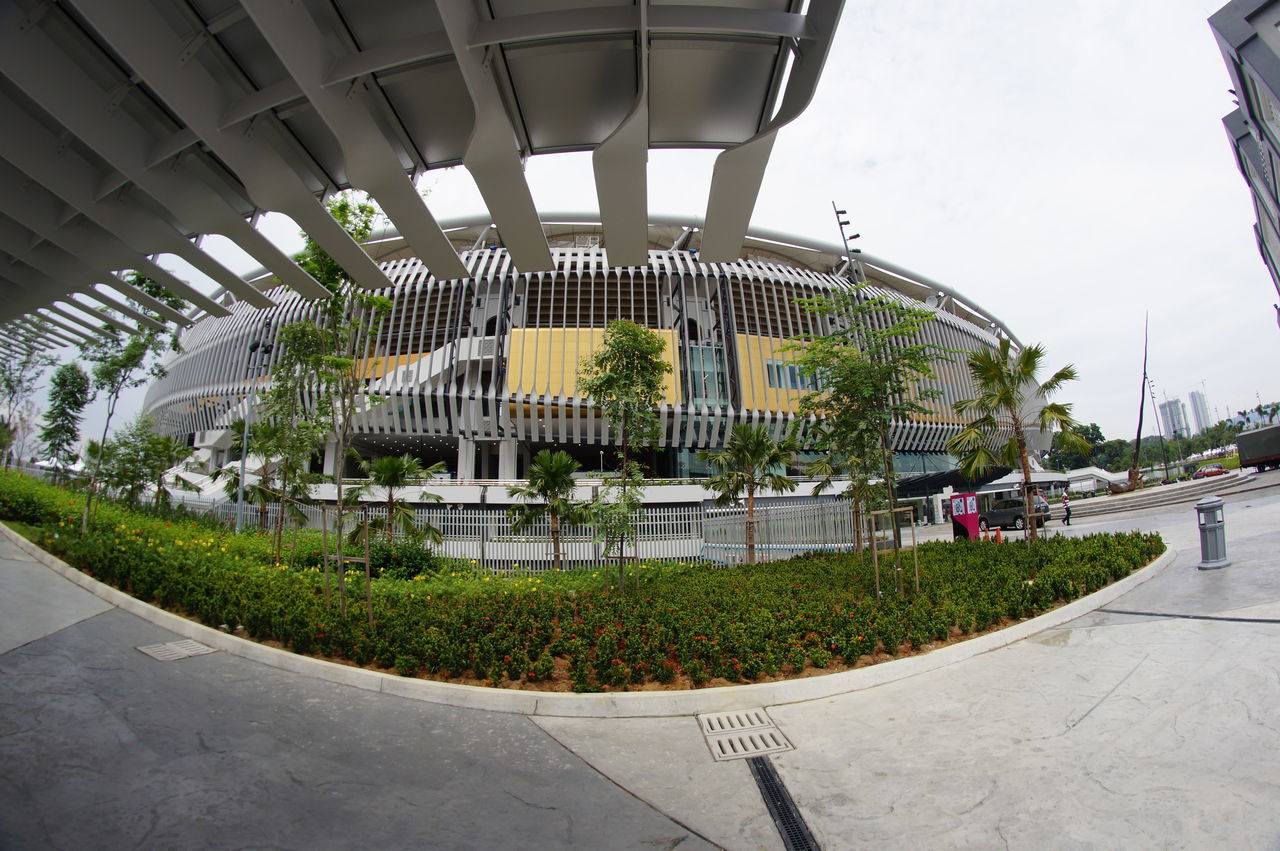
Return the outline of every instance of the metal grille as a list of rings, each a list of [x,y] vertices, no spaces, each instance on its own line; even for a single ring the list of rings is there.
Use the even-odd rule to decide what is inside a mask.
[[[191,639],[185,639],[177,641],[151,645],[139,646],[135,648],[158,661],[175,661],[196,656],[217,652],[216,649]]]
[[[746,710],[710,714],[697,716],[699,723],[713,757],[717,761],[740,759],[794,749],[791,744],[775,725],[764,710]]]
[[[820,848],[770,760],[766,757],[753,757],[748,760],[748,764],[766,805],[774,821],[787,851],[816,851]]]

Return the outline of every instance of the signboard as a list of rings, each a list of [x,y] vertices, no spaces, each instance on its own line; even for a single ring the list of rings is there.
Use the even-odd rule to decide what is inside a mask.
[[[950,510],[953,527],[953,539],[977,539],[979,530],[979,517],[977,505],[977,496],[974,492],[965,494],[952,494],[950,504]]]

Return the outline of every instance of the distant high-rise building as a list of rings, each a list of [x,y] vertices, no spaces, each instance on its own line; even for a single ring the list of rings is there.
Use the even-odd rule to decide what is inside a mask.
[[[1174,398],[1159,404],[1159,409],[1162,432],[1166,438],[1183,437],[1189,436],[1188,419],[1185,405],[1182,400]]]
[[[1211,418],[1206,396],[1202,391],[1193,390],[1189,394],[1189,400],[1195,426],[1195,434],[1199,434],[1213,424]]]

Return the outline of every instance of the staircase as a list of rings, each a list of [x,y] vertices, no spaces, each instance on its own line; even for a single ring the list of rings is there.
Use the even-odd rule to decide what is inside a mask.
[[[1210,495],[1221,495],[1247,488],[1254,483],[1256,474],[1252,472],[1234,471],[1226,475],[1147,488],[1135,492],[1071,500],[1072,519],[1195,501]],[[1050,517],[1054,520],[1062,520],[1063,510],[1060,504],[1051,506]]]

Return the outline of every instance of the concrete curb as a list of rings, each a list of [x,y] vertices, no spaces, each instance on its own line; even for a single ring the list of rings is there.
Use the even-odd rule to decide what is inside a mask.
[[[1160,573],[1177,559],[1171,548],[1150,564],[1116,583],[1047,613],[1000,630],[916,656],[849,671],[784,681],[684,691],[625,692],[584,694],[493,689],[396,676],[294,654],[198,624],[141,601],[88,576],[30,542],[1,522],[0,533],[41,563],[105,601],[168,630],[248,660],[322,680],[422,701],[465,708],[537,716],[580,717],[672,717],[787,704],[831,697],[878,686],[951,665],[1000,648],[1068,622],[1106,604]]]

